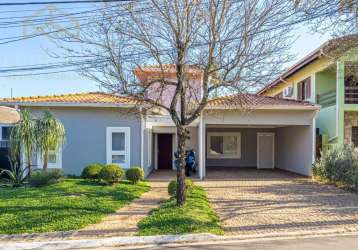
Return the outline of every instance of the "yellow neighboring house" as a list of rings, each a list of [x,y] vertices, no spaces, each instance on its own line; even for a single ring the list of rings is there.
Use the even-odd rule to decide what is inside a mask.
[[[301,100],[320,105],[321,108],[315,122],[317,152],[318,154],[320,149],[324,150],[331,145],[341,145],[351,143],[358,146],[358,38],[358,34],[342,37],[330,40],[303,58],[287,70],[279,77],[257,92],[257,94],[265,96],[278,97],[289,99]]]

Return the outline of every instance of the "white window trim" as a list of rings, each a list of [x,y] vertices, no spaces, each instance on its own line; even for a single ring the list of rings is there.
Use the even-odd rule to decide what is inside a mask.
[[[241,159],[241,133],[239,132],[208,132],[207,135],[207,158],[210,159]],[[211,136],[233,136],[237,137],[238,140],[236,141],[238,142],[237,147],[237,154],[235,155],[214,155],[210,154]]]
[[[57,151],[56,156],[56,163],[52,163],[48,162],[47,167],[50,169],[61,169],[62,167],[62,147],[61,145]],[[38,169],[42,169],[43,167],[43,154],[37,153],[37,167]],[[55,152],[52,150],[48,153],[51,154]]]
[[[113,163],[112,162],[112,155],[118,154],[126,156],[125,157],[125,162],[127,163],[122,165],[123,168],[130,168],[130,127],[107,127],[106,132],[106,158],[107,164]],[[125,135],[125,150],[123,151],[113,151],[112,148],[112,133],[115,133],[113,132],[124,133]]]

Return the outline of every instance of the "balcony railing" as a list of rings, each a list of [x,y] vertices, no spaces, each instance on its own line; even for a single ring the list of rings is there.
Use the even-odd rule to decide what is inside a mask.
[[[345,89],[345,103],[348,104],[358,104],[358,86],[346,86]]]
[[[326,107],[331,106],[336,104],[336,92],[337,91],[334,90],[330,91],[323,93],[319,95],[317,95],[317,103],[323,107]]]
[[[8,140],[0,140],[0,148],[9,148],[10,146],[10,144]]]

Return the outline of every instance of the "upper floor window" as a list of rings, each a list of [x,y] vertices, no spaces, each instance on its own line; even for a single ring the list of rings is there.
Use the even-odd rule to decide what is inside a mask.
[[[297,86],[297,100],[306,100],[310,98],[311,96],[311,78],[309,77],[304,80],[298,83]]]

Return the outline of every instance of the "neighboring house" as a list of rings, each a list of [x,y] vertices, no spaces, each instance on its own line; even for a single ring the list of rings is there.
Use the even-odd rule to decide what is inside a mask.
[[[224,172],[226,167],[279,168],[305,175],[311,175],[311,165],[314,160],[315,140],[314,120],[319,107],[309,103],[248,94],[241,94],[234,96],[220,98],[210,101],[200,118],[193,122],[190,126],[190,138],[187,142],[187,147],[196,151],[199,167],[198,176],[203,179],[210,168],[222,168]],[[63,168],[66,173],[79,175],[86,165],[93,162],[108,163],[118,163],[126,168],[137,165],[142,166],[147,176],[152,171],[158,169],[174,169],[173,159],[176,148],[176,129],[169,116],[156,114],[140,115],[137,111],[141,106],[135,99],[104,93],[96,92],[90,93],[33,97],[11,98],[0,99],[0,105],[15,106],[21,109],[29,108],[35,116],[45,109],[49,110],[63,123],[66,130],[66,142],[60,150],[50,157],[49,167]],[[40,160],[34,156],[37,166],[41,167]]]
[[[355,35],[333,39],[327,42],[295,64],[275,80],[256,93],[263,96],[275,96],[289,99],[307,101],[321,106],[320,112],[315,121],[314,125],[317,129],[316,131],[318,140],[317,145],[317,155],[322,148],[324,150],[330,146],[335,145],[340,145],[352,143],[358,147],[358,83],[357,79],[358,73],[358,34]],[[334,54],[334,59],[329,55]]]

